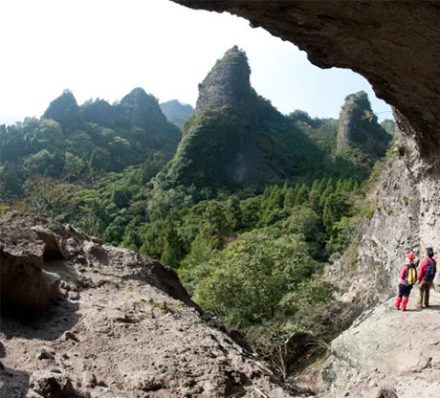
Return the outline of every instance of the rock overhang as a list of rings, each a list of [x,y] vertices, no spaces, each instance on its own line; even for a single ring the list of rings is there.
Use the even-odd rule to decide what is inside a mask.
[[[248,19],[253,27],[263,27],[274,35],[291,42],[307,53],[310,61],[321,68],[339,67],[351,69],[367,78],[378,96],[399,110],[398,115],[402,126],[408,126],[407,132],[414,136],[422,157],[435,159],[440,151],[440,80],[440,65],[437,59],[440,49],[440,4],[435,1],[414,2],[410,1],[379,2],[372,0],[346,2],[340,0],[318,1],[296,0],[275,0],[263,2],[252,0],[171,0],[177,3],[196,9],[203,9],[221,12],[226,11]]]

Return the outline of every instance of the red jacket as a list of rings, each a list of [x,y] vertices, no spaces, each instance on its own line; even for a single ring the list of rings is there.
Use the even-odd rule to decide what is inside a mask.
[[[408,284],[407,281],[407,277],[409,265],[407,264],[403,264],[400,271],[400,279],[399,283],[405,286]]]
[[[421,283],[424,279],[427,269],[428,263],[431,261],[434,267],[434,275],[435,277],[436,269],[436,262],[433,258],[427,257],[425,257],[420,264],[418,272],[418,282]]]

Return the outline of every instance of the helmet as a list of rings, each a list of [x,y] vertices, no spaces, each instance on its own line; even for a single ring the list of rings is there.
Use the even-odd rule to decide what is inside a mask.
[[[406,253],[405,256],[410,262],[414,262],[416,258],[416,255],[412,252],[408,252],[410,253]]]
[[[429,245],[431,246],[427,246],[426,248],[426,252],[429,257],[433,257],[434,255],[434,251],[433,246]]]

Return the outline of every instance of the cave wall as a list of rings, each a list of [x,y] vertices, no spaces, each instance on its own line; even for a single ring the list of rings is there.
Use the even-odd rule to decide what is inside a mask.
[[[438,252],[440,248],[440,175],[437,169],[431,169],[420,156],[414,141],[411,137],[402,135],[396,143],[393,156],[388,160],[374,190],[372,202],[375,206],[375,211],[371,219],[365,225],[359,238],[357,265],[362,284],[363,276],[369,275],[369,286],[361,286],[362,294],[369,304],[386,299],[395,293],[399,272],[406,252],[414,251],[422,258],[425,254],[425,250],[428,245],[434,245]],[[365,290],[370,292],[365,296]]]
[[[349,68],[361,74],[369,80],[378,96],[398,109],[411,126],[411,131],[422,156],[430,160],[440,153],[440,65],[438,58],[440,51],[440,3],[436,1],[377,1],[373,0],[355,1],[330,0],[322,1],[290,0],[270,0],[266,1],[246,0],[171,0],[177,3],[197,9],[203,9],[215,11],[227,11],[245,18],[255,27],[261,26],[274,35],[293,43],[306,52],[310,61],[319,67],[326,68],[334,67]]]

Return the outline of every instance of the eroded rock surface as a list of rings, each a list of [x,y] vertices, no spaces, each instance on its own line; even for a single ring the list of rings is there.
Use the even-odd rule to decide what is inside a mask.
[[[338,151],[348,153],[355,163],[368,164],[371,168],[376,161],[384,157],[388,148],[392,137],[378,123],[377,119],[372,110],[367,94],[361,91],[354,94],[350,94],[346,98],[340,114],[338,125],[337,146]]]
[[[250,79],[251,72],[246,54],[235,45],[225,53],[223,57],[219,59],[199,86],[199,96],[197,102],[196,111],[199,112],[210,107],[219,107],[228,106],[239,112],[248,111],[254,99],[255,93],[251,86]]]
[[[440,390],[440,296],[433,293],[432,302],[433,306],[429,309],[415,310],[416,290],[410,300],[409,311],[405,312],[398,311],[393,308],[393,299],[362,315],[351,327],[333,342],[330,356],[326,362],[323,372],[323,379],[329,389],[322,397],[338,398],[343,397],[374,398],[388,397],[409,398],[437,398]]]
[[[299,397],[303,395],[287,385],[282,386],[267,367],[229,338],[219,322],[207,321],[192,302],[173,271],[149,259],[127,250],[105,245],[70,226],[11,213],[0,218],[3,251],[15,256],[15,266],[32,258],[35,269],[59,281],[58,298],[47,302],[44,311],[35,312],[33,317],[24,319],[19,311],[5,317],[2,313],[0,338],[1,342],[0,396],[9,398],[38,397],[94,397],[116,398],[152,397],[230,397],[235,396],[258,397]],[[50,248],[50,261],[44,260],[45,246]],[[38,280],[38,274],[28,276],[26,283],[32,284],[34,276]],[[53,258],[54,253],[59,253],[62,257]]]
[[[439,159],[430,165],[419,157],[414,141],[403,134],[395,145],[393,156],[386,163],[369,198],[371,210],[375,210],[370,220],[365,221],[361,228],[355,253],[350,251],[336,264],[328,270],[329,277],[338,282],[344,291],[346,300],[361,300],[364,308],[385,300],[395,293],[396,283],[405,253],[413,250],[422,258],[428,245],[433,245],[440,253],[440,184]],[[349,278],[343,277],[350,274]]]
[[[22,231],[6,224],[2,226],[2,232],[0,236],[0,289],[2,306],[29,307],[40,307],[46,305],[50,299],[57,295],[57,284],[56,279],[51,279],[49,275],[42,270],[45,245],[43,241],[38,240],[37,234],[31,230]]]

